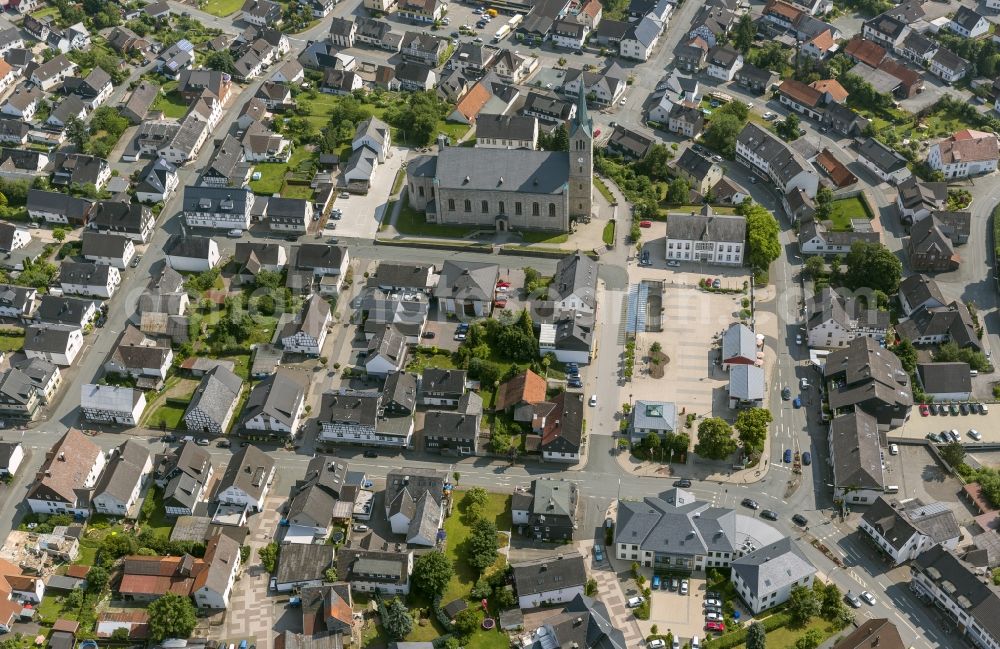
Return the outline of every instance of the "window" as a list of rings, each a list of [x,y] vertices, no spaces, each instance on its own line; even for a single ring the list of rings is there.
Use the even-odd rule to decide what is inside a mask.
[[[505,210],[505,202],[503,201],[499,201],[498,204],[498,213],[502,215],[506,213]]]
[[[488,213],[489,209],[487,200],[482,200],[481,203],[481,212],[484,213]]]
[[[471,212],[471,201],[467,198],[464,202],[464,211],[467,213]]]
[[[549,203],[548,212],[549,217],[555,217],[556,215],[556,205],[553,203]]]
[[[522,215],[522,204],[520,201],[516,201],[514,205],[515,209],[515,215],[520,216]]]
[[[454,199],[449,198],[448,201],[448,207],[449,211],[455,211],[455,203]]]
[[[424,197],[425,191],[424,193],[424,188],[425,187],[421,186],[419,187],[418,188],[418,193],[419,197]]]
[[[539,216],[540,214],[539,207],[539,203],[537,202],[533,202],[532,205],[532,216]]]

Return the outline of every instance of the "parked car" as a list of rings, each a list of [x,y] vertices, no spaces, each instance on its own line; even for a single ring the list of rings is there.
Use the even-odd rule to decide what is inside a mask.
[[[899,448],[897,444],[893,443],[889,445],[889,449],[890,455],[898,455],[899,453]]]
[[[802,407],[802,404],[801,397],[796,396],[794,400],[793,401],[793,406],[796,410]]]
[[[596,394],[592,394],[589,400],[589,406],[594,407],[597,405],[597,396]]]
[[[658,639],[651,640],[647,645],[647,649],[666,649],[666,642],[662,639],[656,638]]]
[[[787,400],[786,401],[791,399],[791,391],[789,387],[784,387],[781,392],[781,396],[783,400]]]
[[[969,414],[969,407],[967,403],[963,402],[962,403],[958,405],[962,415],[966,415]]]
[[[938,434],[938,438],[941,443],[949,443],[951,440],[950,436],[947,431],[942,431]]]
[[[864,591],[860,594],[860,598],[873,607],[876,603],[876,599],[869,591]]]
[[[760,517],[769,520],[774,521],[778,521],[778,514],[772,510],[766,509],[761,512]]]
[[[176,437],[174,435],[170,434],[166,434],[161,437],[161,441],[165,443],[172,443],[176,441]]]
[[[959,408],[957,404],[953,403],[952,402],[949,406],[950,413],[953,415],[958,415],[959,413]]]
[[[688,479],[678,479],[673,484],[674,487],[683,488],[690,488],[692,485],[692,481]]]
[[[976,441],[980,441],[982,438],[982,434],[978,432],[978,431],[974,429],[970,429],[968,433],[970,437]]]
[[[807,378],[804,377],[800,379],[800,389],[804,390],[809,388],[810,386]]]
[[[378,456],[378,452],[372,449],[364,451],[363,456],[363,457],[368,458],[377,458]]]
[[[941,409],[939,405],[937,404],[930,404],[929,409],[932,415],[938,415]]]
[[[921,404],[919,407],[919,411],[921,416],[925,417],[929,416],[930,412],[930,411],[929,407],[925,404]]]
[[[436,333],[432,331],[426,331],[421,334],[422,339],[432,339],[436,337]]]
[[[639,226],[642,228],[651,228],[652,224],[652,222],[647,220],[642,220],[644,221],[640,221]]]
[[[626,603],[628,608],[634,608],[639,606],[644,603],[645,600],[644,597],[639,596],[635,596],[628,599]]]
[[[805,527],[808,523],[808,519],[804,515],[800,514],[796,514],[792,516],[792,521],[796,524]]]
[[[784,463],[791,463],[792,461],[793,451],[789,448],[785,448],[783,455],[783,459]]]
[[[801,457],[803,465],[807,466],[811,465],[811,453],[807,451],[803,452]]]
[[[582,388],[582,382],[578,379],[570,379],[567,383],[568,387],[575,388]]]
[[[652,590],[659,590],[661,585],[661,580],[658,575],[654,575],[652,579],[651,586]],[[594,549],[596,550],[597,545]]]
[[[721,621],[724,619],[720,613],[710,612],[705,615],[706,621]]]
[[[717,278],[712,282],[712,288],[715,289],[720,289],[721,287],[721,280]]]
[[[801,334],[797,334],[795,340],[797,345],[801,345],[803,343],[803,339]]]
[[[980,407],[980,414],[988,414],[989,410],[988,405],[986,404],[982,404],[981,402]]]
[[[713,621],[711,622],[707,622],[705,626],[705,631],[712,631],[721,633],[725,631],[725,625],[723,622]]]
[[[603,546],[599,544],[595,544],[593,549],[595,560],[599,563],[604,561],[604,557]]]
[[[717,598],[713,597],[709,597],[704,600],[704,607],[721,607],[722,605],[721,601]]]
[[[368,532],[370,528],[367,525],[359,523],[357,523],[352,526],[353,531],[360,533]]]
[[[338,197],[341,199],[349,199],[350,197],[350,193],[345,191],[346,192],[341,192]]]
[[[667,267],[678,267],[680,266],[680,262],[675,260],[671,260],[666,262]]]
[[[689,581],[686,579],[682,579],[680,585],[680,595],[687,595],[689,591]]]
[[[859,597],[850,591],[848,591],[844,598],[848,604],[854,608],[861,608],[861,601]]]
[[[207,439],[203,438],[199,438],[196,442],[197,445],[202,446],[209,446],[211,442]]]
[[[744,498],[741,503],[745,507],[755,510],[761,508],[758,502],[750,498]]]
[[[220,448],[229,448],[231,447],[231,443],[230,441],[226,439],[222,439],[222,440],[217,441],[216,446]]]

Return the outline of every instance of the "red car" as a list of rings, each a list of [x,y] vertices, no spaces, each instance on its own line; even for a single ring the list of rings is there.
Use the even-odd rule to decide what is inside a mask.
[[[508,287],[508,289],[511,285],[510,282],[503,280],[498,280],[497,285],[499,287]]]
[[[639,224],[641,228],[650,228],[652,224],[651,221],[645,220],[640,222],[640,224]]]
[[[725,626],[723,622],[711,621],[706,623],[705,627],[706,631],[725,632]]]
[[[921,416],[925,417],[929,416],[929,407],[925,404],[921,404],[919,408]]]
[[[497,300],[494,302],[494,306],[498,308],[505,308],[507,304],[507,300]]]

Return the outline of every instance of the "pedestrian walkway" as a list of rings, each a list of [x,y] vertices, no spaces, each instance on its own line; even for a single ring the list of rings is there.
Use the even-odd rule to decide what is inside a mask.
[[[590,575],[597,583],[597,598],[607,606],[611,619],[611,623],[624,634],[626,647],[639,647],[644,645],[644,639],[641,631],[631,611],[626,605],[627,598],[621,587],[621,582],[610,560],[606,559],[604,563],[599,565],[590,565],[589,570]],[[579,550],[586,557],[592,557],[593,545],[592,541],[581,542]],[[605,554],[609,552],[611,548],[605,548]]]

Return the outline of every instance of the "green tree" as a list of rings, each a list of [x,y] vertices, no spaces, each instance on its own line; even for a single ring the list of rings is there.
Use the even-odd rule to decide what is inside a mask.
[[[891,350],[899,359],[904,369],[908,373],[913,373],[916,369],[918,358],[917,350],[909,339],[902,339],[899,343],[891,347]]]
[[[818,279],[824,277],[826,273],[826,268],[824,259],[818,255],[814,255],[806,259],[804,272],[812,279]]]
[[[477,573],[481,573],[495,562],[498,554],[497,530],[495,524],[491,521],[482,518],[475,521],[471,527],[471,532],[466,542],[466,561]]]
[[[766,632],[763,625],[758,621],[753,621],[748,629],[746,639],[746,649],[766,649]]]
[[[761,48],[750,53],[746,60],[753,65],[763,69],[776,71],[780,73],[788,64],[788,60],[790,52],[789,48],[777,41],[766,41]]]
[[[383,628],[388,636],[392,639],[397,641],[401,641],[412,631],[413,625],[413,619],[409,611],[403,602],[398,598],[394,598],[384,605],[385,612],[382,621]]]
[[[875,242],[855,241],[845,260],[847,267],[844,282],[847,287],[856,291],[863,288],[869,288],[875,290],[880,290],[887,294],[896,294],[902,273],[902,263],[891,251],[880,243]]]
[[[739,412],[734,425],[740,441],[749,452],[757,452],[762,450],[768,433],[768,426],[773,420],[770,411],[764,408],[750,408]]]
[[[678,177],[670,181],[667,191],[666,199],[668,203],[682,204],[688,202],[690,194],[690,185],[688,181],[683,178]]]
[[[744,123],[734,115],[724,114],[713,115],[704,135],[704,141],[707,146],[719,152],[727,158],[732,158],[735,154],[735,145],[737,137],[744,127]]]
[[[747,243],[746,259],[749,265],[756,270],[767,270],[772,262],[778,258],[781,252],[781,246],[779,237],[780,229],[777,222],[772,213],[761,205],[754,203],[748,198],[738,207],[738,212],[744,216],[746,220],[748,244]]]
[[[113,630],[111,635],[111,639],[116,642],[122,643],[128,641],[130,632],[128,628],[124,627],[118,627]]]
[[[958,467],[964,463],[965,451],[964,446],[959,442],[951,442],[940,449],[940,453],[942,457],[948,464],[954,468]]]
[[[83,152],[86,146],[89,136],[89,130],[85,122],[79,118],[74,116],[68,119],[65,125],[65,133],[68,139],[76,148],[79,152]]]
[[[795,141],[800,135],[799,131],[800,127],[800,119],[795,113],[791,113],[782,121],[777,124],[776,127],[778,134],[788,141]]]
[[[462,504],[469,519],[470,520],[476,520],[482,517],[489,502],[489,494],[484,488],[478,487],[474,487],[465,493],[462,500]]]
[[[736,451],[737,443],[732,436],[732,429],[722,418],[713,417],[702,420],[698,427],[698,441],[694,449],[699,456],[709,459],[721,460],[726,458]]]
[[[460,612],[455,616],[454,623],[454,628],[457,634],[462,637],[466,637],[470,636],[478,630],[483,620],[483,615],[479,608],[473,607],[469,607]]]
[[[109,581],[109,571],[100,565],[94,565],[88,572],[86,576],[87,592],[93,594],[97,594],[102,593],[107,586]]]
[[[148,616],[148,624],[151,639],[158,642],[168,638],[189,638],[197,623],[196,611],[190,597],[168,592],[150,603],[146,608]]]
[[[67,235],[65,228],[55,227],[52,233],[53,239],[59,242],[63,242]]]
[[[816,649],[824,639],[823,633],[818,629],[809,629],[804,635],[796,640],[795,645],[795,649]]]
[[[329,583],[338,582],[338,572],[336,567],[331,566],[324,573],[324,580]]]
[[[204,64],[206,68],[232,75],[236,73],[235,62],[234,58],[229,50],[219,50],[209,53],[205,58]]]
[[[549,146],[546,150],[555,151],[569,151],[569,141],[568,132],[565,124],[560,124],[552,133],[549,137]]]
[[[734,47],[743,54],[746,55],[750,50],[756,36],[756,26],[749,14],[744,14],[740,19],[737,24],[732,37]]]
[[[816,596],[812,589],[797,585],[792,588],[788,600],[787,609],[793,624],[799,625],[804,624],[812,617],[818,614],[820,610],[820,606]]]
[[[279,554],[280,554],[280,547],[278,543],[272,542],[258,549],[258,557],[262,565],[268,573],[273,573],[276,567]]]
[[[454,572],[452,564],[440,550],[434,550],[418,557],[414,564],[412,579],[414,587],[430,601],[443,592]]]
[[[816,219],[822,221],[829,220],[832,214],[832,210],[833,194],[830,188],[823,184],[818,190],[816,196]]]
[[[586,581],[585,587],[585,594],[589,597],[593,597],[596,595],[598,588],[598,584],[596,579],[591,578]]]

